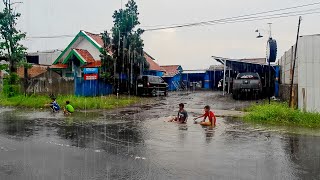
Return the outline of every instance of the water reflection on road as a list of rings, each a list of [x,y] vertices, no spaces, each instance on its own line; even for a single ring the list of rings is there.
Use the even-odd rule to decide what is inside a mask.
[[[201,109],[204,104],[214,104],[213,108],[235,109],[245,105],[244,102],[230,102],[213,93],[206,92],[186,95],[174,94],[165,99],[159,98],[159,105],[147,105],[112,112],[92,113],[79,113],[75,116],[66,118],[61,115],[55,115],[47,112],[27,111],[13,111],[5,109],[0,109],[0,179],[33,179],[143,179],[267,179],[320,179],[320,136],[308,133],[299,134],[303,130],[277,128],[258,125],[246,124],[236,119],[226,118],[218,118],[218,127],[210,129],[194,124],[191,119],[186,125],[182,125],[164,122],[171,115],[175,115],[176,102],[185,102],[190,116],[201,113]]]

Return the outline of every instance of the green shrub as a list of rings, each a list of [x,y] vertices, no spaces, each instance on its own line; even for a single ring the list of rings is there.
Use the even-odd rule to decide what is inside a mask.
[[[297,126],[308,127],[320,127],[320,114],[318,113],[302,112],[299,110],[293,109],[288,107],[286,103],[271,103],[273,104],[268,104],[254,105],[249,108],[248,109],[248,114],[243,118],[247,121],[249,121],[279,125]]]
[[[139,102],[143,99],[137,97],[131,96],[133,97],[124,96],[117,98],[116,96],[98,97],[79,97],[72,95],[67,96],[58,96],[56,100],[61,107],[65,106],[65,103],[67,100],[71,102],[69,103],[74,106],[74,108],[82,110],[99,109],[111,109],[119,107],[123,107],[134,104]],[[43,108],[45,104],[52,102],[49,96],[41,95],[37,95],[25,96],[20,94],[9,98],[9,97],[4,95],[0,95],[0,105],[5,106],[12,106],[32,108]]]
[[[9,76],[4,79],[3,86],[3,94],[9,97],[12,97],[21,94],[20,91],[20,83],[19,85],[20,80],[18,74],[14,73],[11,73]]]

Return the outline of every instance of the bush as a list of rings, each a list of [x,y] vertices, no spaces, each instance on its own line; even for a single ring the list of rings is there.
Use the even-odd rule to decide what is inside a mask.
[[[58,103],[61,107],[65,106],[65,102],[68,100],[72,106],[77,109],[85,110],[94,109],[111,109],[115,108],[128,106],[136,103],[141,102],[141,99],[136,97],[129,97],[125,96],[118,98],[116,96],[100,97],[79,97],[72,95],[67,96],[60,96],[56,97]],[[49,96],[40,95],[36,95],[26,96],[20,94],[9,98],[8,96],[0,95],[0,105],[5,106],[12,106],[32,108],[43,108],[45,104],[52,102]]]
[[[302,112],[299,110],[293,109],[288,107],[288,105],[284,103],[273,103],[271,104],[267,104],[255,105],[251,106],[248,110],[248,114],[243,118],[248,121],[249,121],[279,125],[297,126],[308,127],[320,127],[320,114],[318,113]]]
[[[20,94],[20,85],[19,83],[20,79],[18,75],[19,74],[13,73],[12,73],[7,77],[5,78],[3,84],[4,84],[3,87],[3,92],[6,96],[11,97],[15,96]]]

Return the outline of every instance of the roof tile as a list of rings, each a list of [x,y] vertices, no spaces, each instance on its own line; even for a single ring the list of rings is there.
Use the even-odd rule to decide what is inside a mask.
[[[160,71],[164,71],[154,60],[149,54],[145,53],[144,52],[144,56],[149,65],[150,65],[149,70]]]
[[[94,61],[96,62],[89,63],[81,67],[84,68],[88,68],[101,67],[102,64],[101,61]]]
[[[53,69],[64,69],[68,68],[68,65],[67,64],[63,64],[59,63],[59,64],[52,65],[48,68]]]
[[[169,65],[165,66],[161,66],[161,67],[165,72],[164,76],[167,77],[172,77],[178,74],[179,72],[178,67],[179,69],[180,65]]]
[[[26,72],[28,72],[28,76],[29,78],[33,78],[38,76],[48,71],[48,67],[50,66],[38,65],[34,65]],[[18,68],[17,72],[20,78],[24,78],[24,67],[19,67],[21,68]]]
[[[73,49],[84,58],[84,61],[85,59],[87,63],[90,63],[95,62],[95,61],[93,57],[87,50],[81,49]]]
[[[84,32],[95,41],[102,47],[104,47],[104,43],[102,38],[100,34],[96,34],[85,31]]]

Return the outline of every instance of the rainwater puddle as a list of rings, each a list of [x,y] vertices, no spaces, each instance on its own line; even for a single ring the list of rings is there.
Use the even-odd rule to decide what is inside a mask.
[[[196,104],[209,104],[208,98],[216,99],[214,107],[220,106],[234,108],[229,101],[222,101],[220,95],[217,99],[214,94],[197,93],[182,96],[172,95],[160,101],[166,102],[156,106],[149,104],[147,108],[127,109],[120,109],[113,112],[85,113],[80,113],[70,117],[65,117],[61,114],[53,115],[48,112],[32,112],[0,111],[0,179],[13,179],[17,180],[34,179],[75,179],[79,180],[94,179],[199,179],[241,179],[245,180],[258,179],[320,179],[320,136],[317,130],[268,126],[248,124],[236,119],[217,117],[217,127],[213,128],[204,127],[193,123],[192,117],[202,113],[202,105]],[[179,124],[167,122],[170,117],[176,115],[176,102],[185,101],[187,110],[192,109],[189,114],[190,118],[187,124]]]

